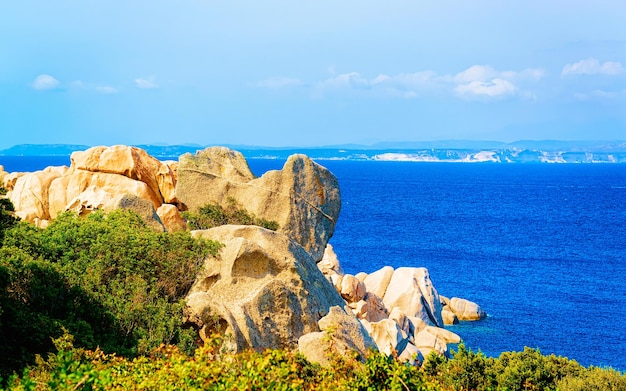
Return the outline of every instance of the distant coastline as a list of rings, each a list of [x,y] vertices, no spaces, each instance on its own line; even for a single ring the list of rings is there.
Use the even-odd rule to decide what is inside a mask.
[[[285,159],[294,153],[302,153],[318,160],[359,160],[407,162],[500,163],[626,163],[626,141],[557,141],[553,140],[533,141],[518,141],[511,143],[505,143],[493,141],[479,141],[449,140],[428,142],[382,143],[367,145],[352,144],[314,147],[273,147],[234,145],[226,145],[243,153],[249,159],[261,158],[266,159]],[[91,146],[70,144],[21,144],[0,151],[0,156],[69,156],[73,151],[87,150]],[[169,158],[187,153],[194,153],[207,147],[200,145],[135,145],[158,158]]]

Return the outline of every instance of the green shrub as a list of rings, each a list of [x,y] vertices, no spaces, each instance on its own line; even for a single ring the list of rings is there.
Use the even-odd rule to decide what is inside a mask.
[[[623,374],[613,370],[596,368],[582,369],[575,361],[541,355],[533,349],[507,354],[502,358],[488,358],[480,353],[473,353],[462,346],[451,359],[435,360],[430,368],[437,370],[433,373],[404,364],[377,352],[370,352],[364,363],[353,356],[332,356],[330,366],[326,367],[311,363],[298,353],[283,350],[247,351],[235,354],[221,351],[222,339],[214,334],[191,356],[181,353],[176,346],[161,346],[149,355],[130,359],[111,354],[106,354],[100,350],[90,351],[74,347],[70,336],[64,335],[55,341],[58,353],[48,355],[47,361],[41,360],[20,377],[15,377],[9,381],[9,388],[17,390],[36,389],[41,384],[50,389],[93,389],[116,390],[138,389],[181,390],[213,389],[222,390],[399,390],[447,391],[452,390],[509,390],[513,389],[577,391],[581,390],[604,391],[620,391],[625,389],[626,379]],[[542,376],[529,377],[521,387],[502,382],[507,375],[502,372],[500,377],[488,378],[501,369],[522,371],[535,363],[540,374],[544,370],[556,370],[559,374],[570,373],[554,383],[548,381],[540,384]]]
[[[553,355],[542,355],[538,349],[525,348],[522,352],[504,352],[497,358],[487,357],[480,352],[476,353],[469,350],[461,343],[457,351],[452,353],[452,358],[448,360],[438,357],[429,357],[423,368],[424,373],[435,378],[437,382],[447,389],[456,390],[505,390],[509,391],[534,390],[553,390],[562,389],[562,382],[567,381],[571,387],[587,378],[590,374],[586,372],[584,368],[575,361]]]
[[[1,244],[4,235],[4,231],[10,228],[16,224],[18,220],[13,214],[14,210],[14,206],[9,199],[4,197],[6,194],[6,189],[0,185],[0,242]]]
[[[182,214],[187,223],[188,227],[193,230],[207,229],[227,224],[244,225],[255,225],[275,231],[280,227],[276,221],[271,221],[254,216],[238,205],[234,198],[230,197],[227,200],[227,204],[225,208],[218,204],[208,204],[199,208],[198,212],[185,211]]]
[[[568,375],[557,381],[557,389],[561,391],[621,391],[626,390],[626,374],[620,372],[610,368],[604,369],[595,367],[591,367],[581,372],[576,376],[572,374]]]
[[[378,352],[374,352],[368,356],[366,361],[360,370],[356,371],[353,383],[355,389],[364,391],[375,390],[434,390],[438,388],[433,384],[426,381],[423,372],[416,367],[405,363],[400,362],[392,356],[387,356]]]
[[[583,368],[575,361],[553,355],[546,356],[541,354],[539,350],[526,347],[522,352],[503,352],[498,359],[493,361],[493,366],[489,369],[501,389],[513,390],[555,390],[557,381],[567,376],[577,376]]]
[[[124,355],[146,354],[161,344],[179,344],[189,353],[193,352],[196,337],[193,331],[184,329],[182,323],[183,298],[192,284],[206,257],[216,254],[220,245],[215,242],[193,239],[188,232],[170,233],[159,233],[147,228],[141,218],[132,212],[119,210],[108,214],[95,212],[82,219],[70,213],[61,215],[44,231],[21,222],[5,232],[4,244],[0,251],[0,356],[0,375],[7,373],[33,361],[36,354],[44,354],[53,348],[51,339],[59,336],[63,328],[73,335],[77,346],[92,349],[99,346],[106,352],[115,352]]]

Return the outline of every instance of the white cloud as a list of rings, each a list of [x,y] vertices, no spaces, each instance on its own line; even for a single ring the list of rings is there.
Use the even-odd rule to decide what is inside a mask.
[[[359,89],[367,89],[371,88],[371,82],[362,76],[357,72],[351,72],[349,73],[341,74],[335,77],[327,79],[319,83],[318,82],[318,87],[325,89],[340,89],[344,88]]]
[[[529,68],[518,71],[498,71],[488,65],[475,65],[463,71],[458,73],[452,77],[448,76],[444,76],[445,80],[455,82],[459,84],[466,84],[477,81],[486,82],[497,78],[509,81],[510,82],[537,81],[543,78],[546,73],[543,69],[537,68]]]
[[[469,83],[458,85],[454,90],[458,95],[464,97],[481,96],[494,98],[495,97],[502,97],[515,95],[518,89],[514,84],[506,80],[498,78],[495,78],[489,81],[473,81]]]
[[[138,78],[134,80],[136,87],[140,88],[141,89],[155,89],[160,87],[156,82],[155,78],[156,77],[152,76],[148,78]]]
[[[272,89],[277,89],[291,87],[299,86],[303,84],[300,80],[296,78],[282,77],[270,77],[272,78],[265,79],[258,82],[256,84],[257,87]]]
[[[522,91],[519,86],[528,82],[536,82],[542,79],[546,74],[545,70],[538,68],[529,68],[518,71],[499,71],[488,65],[474,65],[465,70],[460,72],[453,76],[444,76],[440,79],[457,85],[452,89],[457,96],[464,98],[480,97],[485,98],[501,98],[505,97],[518,96],[522,98],[534,97],[534,94],[527,91]]]
[[[101,94],[114,94],[118,92],[119,91],[115,88],[110,86],[97,86],[96,88],[95,86],[95,91]]]
[[[561,73],[562,76],[579,75],[607,75],[612,76],[624,73],[625,70],[621,63],[608,61],[608,62],[601,63],[597,58],[588,58],[572,64],[566,64]]]
[[[52,90],[57,88],[60,86],[60,82],[52,76],[47,74],[41,74],[35,78],[31,85],[33,89],[40,90]]]
[[[536,97],[533,93],[522,88],[526,83],[539,81],[547,74],[543,69],[535,68],[529,68],[518,71],[499,71],[488,65],[474,65],[456,74],[440,75],[434,71],[428,70],[409,73],[401,73],[393,75],[381,73],[373,77],[367,77],[358,72],[349,72],[336,75],[316,82],[306,83],[297,78],[279,77],[269,78],[255,83],[257,87],[278,89],[302,86],[310,88],[312,97],[319,98],[329,95],[346,94],[359,97],[382,98],[388,97],[409,99],[422,96],[426,93],[444,94],[453,92],[455,96],[463,98],[479,97],[486,98],[498,98],[516,96],[523,99]]]
[[[314,96],[319,97],[329,93],[349,92],[350,91],[366,94],[371,97],[398,97],[410,99],[418,96],[416,90],[426,88],[435,81],[436,73],[431,71],[422,71],[424,72],[404,73],[395,75],[379,74],[372,78],[366,77],[357,72],[352,72],[346,73],[315,83],[315,89]]]
[[[486,81],[493,78],[497,76],[497,72],[490,66],[480,65],[475,65],[455,75],[454,81],[460,84],[476,82],[477,81]]]

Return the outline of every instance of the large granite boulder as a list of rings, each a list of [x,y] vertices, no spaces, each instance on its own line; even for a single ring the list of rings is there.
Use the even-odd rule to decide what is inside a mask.
[[[29,173],[26,172],[10,172],[12,173],[7,173],[3,176],[2,180],[3,186],[6,190],[11,191],[13,190],[15,185],[17,181],[20,177],[25,175]]]
[[[310,361],[324,365],[328,365],[331,361],[332,356],[339,355],[348,355],[355,352],[360,358],[364,358],[368,350],[376,348],[376,344],[372,339],[361,323],[349,312],[347,312],[339,306],[330,307],[329,313],[318,322],[321,331],[306,334],[299,338],[298,344],[300,352]]]
[[[229,199],[233,198],[250,212],[260,218],[276,221],[279,225],[278,231],[304,247],[313,257],[316,262],[322,259],[327,243],[334,231],[341,204],[337,178],[329,171],[302,154],[289,157],[282,170],[269,171],[259,178],[255,178],[241,153],[222,147],[211,147],[193,154],[184,154],[179,159],[176,193],[182,207],[194,211],[209,203],[226,205]]]
[[[14,182],[9,181],[11,190],[9,197],[15,208],[17,216],[24,220],[32,222],[36,219],[50,219],[48,198],[49,186],[56,179],[60,177],[67,171],[67,167],[49,167],[43,170],[16,176]]]
[[[60,213],[69,210],[84,214],[96,209],[112,210],[119,207],[123,199],[128,208],[143,211],[148,218],[148,225],[159,221],[153,218],[154,213],[145,210],[145,203],[136,201],[135,197],[150,203],[155,211],[165,202],[176,203],[175,187],[176,177],[176,163],[163,163],[137,147],[121,146],[106,147],[100,146],[72,153],[70,167],[51,167],[32,173],[15,173],[4,175],[3,184],[10,191],[8,195],[15,207],[17,216],[27,221],[38,222],[54,218]]]
[[[402,267],[395,270],[384,294],[383,301],[386,307],[391,310],[395,307],[400,308],[407,316],[420,317],[427,321],[431,321],[433,325],[443,327],[444,323],[441,314],[442,307],[439,296],[430,279],[427,268],[414,268]]]
[[[446,307],[451,311],[457,316],[458,320],[466,320],[470,321],[475,320],[479,320],[487,316],[486,312],[477,304],[469,300],[455,297],[450,299],[449,303]]]
[[[407,316],[421,318],[426,322],[435,326],[443,327],[444,323],[441,315],[442,307],[441,300],[430,279],[427,268],[416,268],[402,267],[394,270],[391,266],[386,266],[366,276],[362,279],[368,295],[381,298],[387,310],[392,312],[394,308],[398,308]]]
[[[168,232],[173,232],[182,231],[186,229],[186,224],[180,212],[176,206],[171,204],[162,204],[156,211],[157,214],[164,226]]]
[[[332,246],[329,242],[325,249],[322,260],[316,264],[322,272],[327,277],[333,274],[339,274],[343,276],[344,272],[337,257]]]
[[[394,269],[390,266],[386,266],[366,276],[363,282],[364,282],[367,291],[381,298],[384,297],[388,286],[394,273]]]
[[[442,317],[445,325],[451,325],[458,324],[459,320],[457,316],[446,306],[444,306],[442,310]]]
[[[354,312],[356,316],[360,319],[366,320],[370,322],[376,322],[385,319],[389,317],[389,313],[387,309],[381,299],[376,295],[368,292],[361,301],[357,302],[354,308]]]
[[[49,213],[51,218],[55,218],[58,214],[71,209],[85,212],[116,203],[118,197],[129,194],[151,202],[155,210],[161,205],[160,197],[144,182],[127,177],[119,174],[84,171],[71,168],[64,176],[54,179],[51,183],[49,189]]]
[[[255,226],[238,226],[228,225],[200,231],[193,231],[194,236],[218,241],[224,244],[217,259],[209,258],[205,261],[204,267],[186,298],[185,321],[199,328],[202,336],[210,335],[214,330],[228,336],[225,348],[235,351],[251,348],[258,350],[269,348],[296,348],[300,337],[305,334],[321,331],[317,322],[328,313],[330,306],[344,306],[343,300],[318,269],[313,258],[302,246],[290,240],[286,235]]]
[[[365,289],[365,285],[354,276],[350,274],[345,274],[341,281],[341,288],[340,293],[342,297],[348,303],[355,303],[360,301],[364,298],[366,293]]]
[[[74,152],[71,156],[72,168],[76,170],[101,173],[116,174],[145,183],[160,202],[158,206],[163,202],[172,203],[175,199],[175,178],[174,171],[167,165],[148,154],[145,150],[135,147],[118,145],[109,147],[99,146],[90,148],[85,151]]]

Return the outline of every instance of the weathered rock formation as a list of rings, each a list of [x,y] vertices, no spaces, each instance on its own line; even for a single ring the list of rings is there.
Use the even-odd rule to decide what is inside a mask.
[[[110,147],[99,146],[83,151],[74,152],[71,156],[71,168],[77,171],[82,171],[96,173],[115,174],[147,184],[149,192],[156,202],[155,208],[162,203],[169,203],[176,202],[175,191],[175,185],[176,181],[174,172],[168,165],[149,155],[144,149],[119,145]]]
[[[375,343],[363,326],[351,313],[344,310],[340,306],[330,307],[329,314],[319,320],[318,324],[321,331],[309,333],[300,337],[298,341],[299,351],[310,361],[325,365],[329,365],[331,356],[345,355],[356,352],[359,357],[364,358],[369,350],[376,347]]]
[[[341,272],[341,266],[331,246],[326,249],[323,261],[317,266],[340,294],[354,314],[359,319],[375,342],[380,351],[413,364],[419,364],[433,351],[443,355],[448,354],[448,344],[460,343],[460,336],[443,328],[445,324],[458,323],[459,319],[474,320],[485,314],[475,304],[463,299],[454,298],[454,307],[451,300],[439,295],[433,285],[426,268],[400,268],[396,269],[386,266],[370,274],[360,273],[354,276]],[[453,311],[453,307],[460,315],[458,319]]]
[[[2,178],[4,188],[9,191],[12,191],[18,178],[22,176],[28,174],[25,172],[13,172],[9,173],[5,173]]]
[[[486,317],[487,316],[484,310],[477,304],[469,300],[455,297],[450,299],[445,308],[452,312],[456,316],[458,320],[464,320],[469,321],[478,320]]]
[[[179,159],[176,195],[184,208],[195,210],[209,203],[226,204],[229,198],[233,198],[250,212],[260,218],[275,221],[280,225],[278,231],[304,247],[317,262],[321,260],[327,243],[334,231],[341,204],[337,178],[329,171],[302,154],[289,157],[282,170],[268,172],[257,179],[251,172],[244,157],[239,153],[223,147],[213,147],[198,152],[194,155],[184,154]]]
[[[162,223],[168,232],[172,232],[181,231],[186,229],[186,223],[177,207],[171,204],[162,204],[156,211],[156,212]]]
[[[261,350],[268,348],[296,348],[300,337],[308,333],[321,331],[318,323],[328,312],[331,307],[344,305],[343,301],[317,268],[312,256],[300,245],[290,240],[286,235],[255,226],[234,226],[228,225],[200,231],[193,231],[194,236],[218,241],[224,244],[217,259],[207,258],[204,268],[187,296],[186,321],[193,324],[201,330],[201,335],[208,335],[213,329],[231,336],[226,347],[235,351],[251,348]]]
[[[49,208],[49,189],[52,182],[67,172],[67,167],[48,167],[46,169],[13,177],[8,176],[6,186],[10,190],[9,197],[15,208],[17,216],[24,220],[33,222],[35,218],[46,219],[50,219]]]
[[[33,222],[53,219],[60,213],[71,210],[83,215],[96,209],[111,210],[118,208],[126,208],[133,209],[146,218],[147,223],[157,229],[163,230],[159,217],[153,212],[165,203],[175,203],[176,163],[163,163],[139,148],[124,146],[94,147],[84,151],[74,152],[71,156],[71,167],[49,167],[44,170],[31,173],[12,173],[3,177],[4,186],[9,190],[9,197],[16,208],[16,215],[25,220]]]

